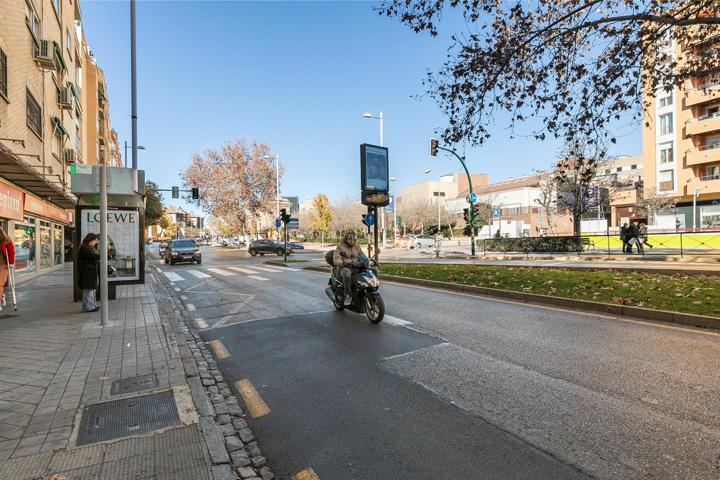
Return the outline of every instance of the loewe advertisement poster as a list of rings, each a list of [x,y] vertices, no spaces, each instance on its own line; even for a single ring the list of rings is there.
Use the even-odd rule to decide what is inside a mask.
[[[108,239],[108,262],[115,270],[109,277],[109,281],[116,281],[139,280],[139,212],[135,210],[113,210],[109,209],[107,215]],[[100,210],[84,209],[81,216],[81,239],[89,233],[100,233]]]

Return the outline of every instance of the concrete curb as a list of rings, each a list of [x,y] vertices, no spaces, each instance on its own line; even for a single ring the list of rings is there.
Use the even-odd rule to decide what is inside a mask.
[[[381,281],[427,287],[478,295],[525,303],[556,306],[573,310],[589,311],[620,316],[625,316],[645,320],[651,320],[703,328],[720,329],[720,318],[707,316],[621,305],[551,296],[475,286],[380,274]],[[327,273],[329,269],[311,266],[304,269]]]

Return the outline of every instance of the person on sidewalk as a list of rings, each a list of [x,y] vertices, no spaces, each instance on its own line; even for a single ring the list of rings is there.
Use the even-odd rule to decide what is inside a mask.
[[[643,247],[640,241],[640,230],[638,222],[632,222],[628,229],[628,238],[629,252],[627,253],[632,253],[632,248],[634,244],[637,249],[637,254],[644,254]]]
[[[95,301],[95,292],[99,284],[99,262],[100,256],[96,249],[98,239],[98,235],[94,233],[88,233],[83,240],[78,252],[78,285],[82,292],[83,312],[94,312],[100,310]]]
[[[0,312],[6,306],[7,300],[4,292],[9,273],[9,268],[14,267],[15,257],[14,245],[3,229],[0,227]]]
[[[620,229],[620,239],[622,243],[623,254],[632,253],[631,247],[628,242],[629,238],[629,233],[628,224],[624,223]]]
[[[642,222],[639,226],[639,245],[646,245],[651,249],[654,247],[648,241],[648,228],[646,224]]]

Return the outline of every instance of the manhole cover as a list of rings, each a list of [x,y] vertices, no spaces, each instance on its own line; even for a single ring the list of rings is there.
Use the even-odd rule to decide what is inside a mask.
[[[78,435],[77,446],[85,445],[145,433],[175,425],[179,425],[180,421],[172,390],[153,394],[117,400],[108,402],[88,405],[83,408]]]
[[[111,385],[111,395],[131,393],[158,387],[157,376],[153,372],[153,374],[144,375],[113,381]]]

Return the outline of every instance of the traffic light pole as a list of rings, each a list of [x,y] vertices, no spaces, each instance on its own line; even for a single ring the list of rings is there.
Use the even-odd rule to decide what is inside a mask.
[[[375,220],[373,224],[374,230],[374,247],[375,261],[378,266],[379,264],[379,258],[378,235],[378,223],[377,218],[378,212],[378,208],[374,206],[374,216]]]
[[[461,157],[453,150],[436,145],[435,148],[452,154],[459,160],[467,176],[469,188],[468,200],[470,205],[470,211],[471,251],[471,256],[476,256],[475,233],[474,221],[475,215],[474,206],[474,202],[471,200],[474,192],[473,191],[471,176],[465,162],[464,157]]]

